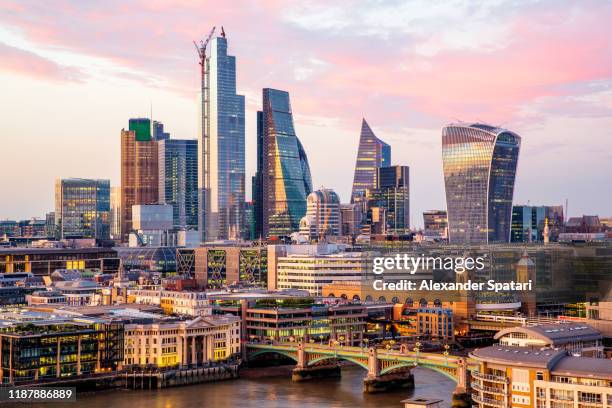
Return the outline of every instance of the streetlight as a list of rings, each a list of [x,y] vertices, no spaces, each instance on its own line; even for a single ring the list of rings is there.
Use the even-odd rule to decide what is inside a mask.
[[[415,365],[418,365],[419,351],[420,351],[421,343],[417,341],[415,344],[415,348],[414,346],[413,350],[416,354]]]
[[[322,345],[323,345],[323,341],[324,337],[322,334],[318,336],[320,340],[321,344]]]
[[[448,358],[450,346],[447,344],[445,344],[444,346],[445,352],[444,350],[443,354],[445,357],[445,363],[447,367],[448,365]]]

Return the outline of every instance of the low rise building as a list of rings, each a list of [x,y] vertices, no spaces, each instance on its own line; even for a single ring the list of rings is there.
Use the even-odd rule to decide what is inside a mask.
[[[29,311],[0,312],[0,373],[0,382],[12,384],[41,381],[45,379],[76,376],[116,370],[123,361],[123,324],[108,319],[71,316]]]
[[[603,359],[570,356],[566,350],[556,350],[544,348],[497,345],[473,351],[469,356],[478,362],[479,368],[471,371],[471,382],[473,407],[485,408],[527,407],[546,408],[587,408],[612,406],[612,361]]]
[[[200,316],[207,316],[212,314],[212,306],[209,305],[205,292],[185,291],[179,291],[165,290],[158,287],[147,289],[129,289],[127,297],[128,303],[152,305],[160,306],[166,314],[182,315],[195,317]]]
[[[124,366],[141,366],[150,365],[158,367],[184,367],[201,365],[209,362],[223,360],[240,355],[240,319],[235,316],[228,315],[224,316],[200,316],[191,320],[154,320],[147,322],[141,322],[125,325],[125,353]]]
[[[565,322],[553,324],[541,324],[529,326],[507,328],[499,331],[493,338],[499,341],[500,345],[509,346],[513,346],[564,349],[571,353],[572,355],[590,357],[603,357],[604,346],[602,333],[585,323]]]

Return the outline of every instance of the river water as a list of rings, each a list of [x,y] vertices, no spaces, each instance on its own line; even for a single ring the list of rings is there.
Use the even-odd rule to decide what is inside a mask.
[[[342,378],[310,381],[297,383],[291,381],[290,375],[258,378],[248,378],[157,390],[114,390],[88,394],[78,394],[76,404],[61,404],[47,403],[43,405],[48,408],[74,406],[90,408],[183,408],[200,407],[229,408],[233,407],[282,408],[356,407],[399,408],[403,406],[400,402],[402,399],[418,397],[443,399],[448,407],[455,383],[441,374],[422,368],[413,369],[415,377],[415,389],[371,395],[362,393],[362,381],[366,372],[357,366],[342,367]]]

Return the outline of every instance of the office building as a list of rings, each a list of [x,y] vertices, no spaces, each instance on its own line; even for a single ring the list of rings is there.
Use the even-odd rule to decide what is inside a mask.
[[[200,115],[200,133],[198,141],[198,207],[198,229],[201,235],[201,241],[211,241],[219,239],[237,239],[241,237],[243,226],[243,204],[245,200],[245,105],[244,96],[236,94],[236,57],[227,54],[228,43],[223,30],[221,36],[212,39],[209,45],[209,56],[203,44],[199,49],[202,72]]]
[[[456,123],[444,127],[442,133],[442,154],[448,216],[449,242],[453,244],[469,244],[503,242],[510,242],[513,191],[521,139],[516,133],[484,124],[476,123],[472,124]]]
[[[347,303],[328,305],[315,302],[313,298],[281,295],[282,292],[276,292],[269,295],[252,294],[248,293],[238,299],[222,295],[220,304],[216,307],[220,312],[233,314],[240,317],[243,323],[243,341],[309,341],[327,344],[331,341],[338,341],[341,345],[354,346],[360,346],[365,333],[367,313],[364,305]]]
[[[300,235],[304,236],[308,240],[315,241],[324,240],[330,237],[339,237],[341,233],[340,217],[341,219],[340,208],[340,201],[338,196],[333,190],[323,188],[309,194],[307,198],[307,210],[306,215],[300,220]]]
[[[563,206],[539,206],[517,205],[513,206],[511,234],[511,242],[543,242],[545,226],[548,226],[548,238],[550,242],[558,241],[559,234],[563,231],[564,224]]]
[[[173,227],[177,229],[192,230],[198,228],[198,210],[197,177],[198,167],[197,140],[189,140],[167,139],[158,142],[159,168],[159,203],[171,205],[173,209]]]
[[[154,247],[173,246],[177,246],[177,231],[173,229],[173,205],[157,204],[155,205],[134,205],[132,209],[132,231],[129,235],[129,247],[148,246]]]
[[[194,249],[194,258],[195,278],[199,287],[217,289],[233,284],[238,284],[267,287],[268,275],[267,246],[254,246],[248,243],[234,244],[225,243],[215,244],[211,243]]]
[[[292,111],[288,92],[267,88],[263,92],[262,129],[263,150],[262,181],[263,202],[262,215],[262,236],[267,237],[277,237],[288,236],[292,233],[298,231],[300,221],[306,212],[306,199],[312,190],[312,184],[310,170],[306,154],[294,130]]]
[[[158,141],[171,139],[170,138],[170,134],[169,133],[164,131],[164,127],[163,123],[157,121],[153,121],[152,124],[152,133],[153,139]]]
[[[471,371],[472,402],[474,407],[487,408],[531,407],[544,408],[548,407],[577,408],[608,407],[612,401],[612,360],[569,356],[566,350],[496,345],[488,347],[477,349],[470,353],[470,357],[478,362],[478,369]]]
[[[253,204],[254,226],[252,234],[258,239],[263,237],[263,202],[264,198],[263,191],[263,173],[264,160],[263,156],[264,152],[264,144],[263,140],[264,134],[263,111],[257,111],[257,157],[256,164],[257,166],[255,175],[252,178],[252,200]]]
[[[364,118],[362,123],[358,150],[355,169],[352,189],[351,202],[354,202],[356,197],[363,197],[368,189],[375,189],[377,185],[377,169],[381,167],[387,167],[391,165],[391,147],[381,140],[377,138]]]
[[[341,222],[341,235],[347,237],[353,238],[360,234],[362,217],[362,212],[359,204],[353,204],[340,204]]]
[[[382,233],[393,234],[403,234],[410,231],[410,221],[409,204],[410,200],[409,187],[409,166],[391,166],[377,168],[377,181],[376,188],[366,192],[367,199],[369,208],[375,207],[380,209],[384,209],[384,227]]]
[[[157,204],[159,199],[159,187],[158,156],[157,143],[151,134],[151,127],[149,119],[138,118],[129,120],[129,130],[122,129],[121,134],[121,198],[120,202],[121,216],[121,240],[125,242],[132,229],[132,206],[143,204]]]
[[[424,235],[429,236],[439,237],[442,239],[447,239],[447,212],[442,210],[430,210],[423,212],[424,228]]]
[[[77,179],[57,179],[55,186],[55,216],[56,228],[61,239],[82,238],[109,239],[110,233],[110,180]]]
[[[30,311],[16,311],[0,313],[0,321],[3,327],[0,337],[0,381],[5,384],[14,384],[26,381],[39,381],[73,377],[81,375],[117,370],[123,361],[123,324],[106,319],[72,316]]]
[[[119,267],[119,260],[117,257],[117,252],[111,248],[96,247],[74,248],[29,248],[0,248],[0,272],[5,273],[30,272],[36,275],[50,275],[57,269],[76,269],[80,270],[95,269],[103,273],[116,273]]]
[[[335,244],[321,244],[317,245],[268,245],[268,289],[299,289],[308,291],[311,296],[322,296],[322,286],[334,282],[353,282],[362,280],[371,264],[363,252],[344,252],[344,246]]]

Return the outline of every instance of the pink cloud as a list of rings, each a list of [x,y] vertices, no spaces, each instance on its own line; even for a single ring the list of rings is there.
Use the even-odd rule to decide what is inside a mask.
[[[597,13],[589,11],[590,3],[575,3],[569,7],[545,6],[529,7],[510,13],[504,21],[509,27],[506,40],[500,47],[460,50],[444,49],[432,56],[422,56],[414,50],[423,37],[393,32],[388,39],[373,38],[350,32],[310,31],[287,22],[282,18],[287,4],[279,2],[236,2],[203,5],[198,1],[169,2],[155,1],[89,3],[75,2],[33,3],[28,13],[6,12],[0,19],[6,26],[16,28],[30,40],[42,46],[102,57],[115,64],[166,80],[166,87],[186,95],[197,91],[197,64],[191,40],[203,37],[212,25],[225,24],[230,42],[230,53],[238,57],[239,91],[259,94],[261,88],[270,86],[290,90],[295,110],[305,115],[335,117],[350,122],[364,114],[378,116],[381,120],[402,123],[402,111],[422,113],[426,117],[445,121],[455,118],[507,121],[512,119],[523,105],[542,97],[564,96],[570,91],[564,85],[610,78],[612,70],[611,29],[607,23],[612,14],[611,6],[600,6]],[[294,77],[294,70],[313,56],[327,65],[302,82]],[[143,78],[142,83],[149,85],[156,82]]]
[[[0,70],[33,77],[39,79],[61,81],[82,81],[84,74],[75,68],[61,65],[40,56],[34,53],[10,46],[0,42]]]

